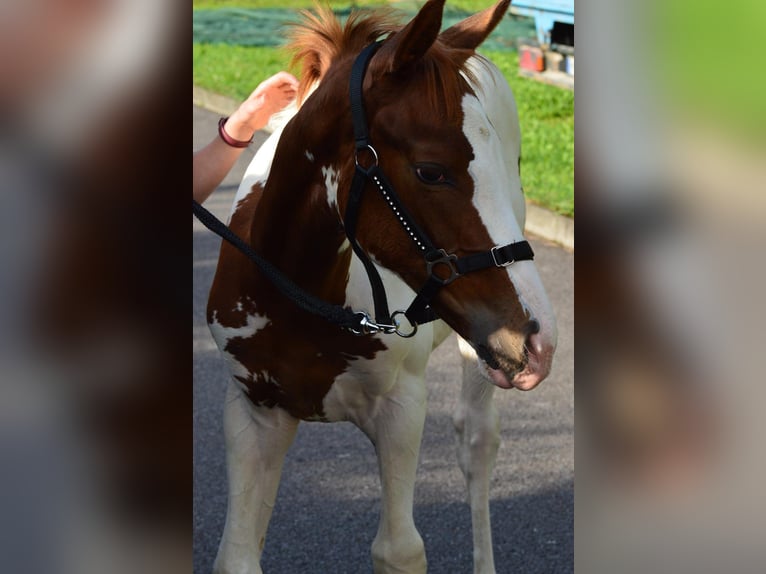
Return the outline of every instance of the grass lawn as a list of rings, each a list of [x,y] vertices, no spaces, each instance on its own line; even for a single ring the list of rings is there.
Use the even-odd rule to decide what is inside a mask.
[[[517,101],[522,133],[522,181],[527,197],[542,206],[567,216],[574,215],[574,92],[536,82],[518,75],[518,55],[513,52],[484,52],[503,72],[512,88]],[[288,67],[289,55],[280,48],[239,46],[219,44],[193,44],[194,84],[241,101],[246,98],[260,81],[278,71]],[[228,6],[251,7],[304,7],[311,4],[308,0],[194,0],[194,8],[210,8]],[[448,3],[472,11],[489,4],[473,0],[462,0]],[[380,4],[379,0],[356,0],[355,5]],[[334,6],[348,6],[350,2],[330,2]]]

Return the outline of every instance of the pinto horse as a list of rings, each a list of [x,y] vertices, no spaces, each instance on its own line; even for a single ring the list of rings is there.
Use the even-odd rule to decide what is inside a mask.
[[[371,548],[375,573],[426,573],[425,547],[413,521],[414,482],[426,410],[425,370],[430,353],[454,330],[458,333],[463,363],[462,402],[453,418],[459,439],[458,460],[467,482],[473,522],[474,572],[494,573],[488,497],[489,480],[499,441],[498,415],[491,401],[494,387],[531,389],[548,375],[556,343],[555,320],[523,235],[525,207],[519,172],[520,134],[516,108],[510,88],[496,67],[474,52],[508,11],[506,0],[440,33],[444,0],[430,0],[404,28],[396,25],[390,12],[356,12],[342,26],[327,8],[305,13],[292,38],[297,60],[303,65],[297,110],[259,150],[241,183],[229,227],[301,289],[323,300],[371,316],[378,303],[371,275],[376,275],[397,320],[388,327],[369,320],[364,329],[346,329],[302,309],[284,295],[238,250],[224,242],[208,304],[209,327],[231,370],[224,417],[229,493],[227,518],[214,569],[221,574],[262,572],[259,563],[284,461],[300,421],[353,421],[369,438],[377,450],[382,490],[381,520]],[[349,229],[350,187],[361,187],[353,236]],[[357,174],[373,172],[385,174],[386,185],[371,177],[353,184]],[[437,259],[425,257],[422,242],[439,247]],[[367,125],[362,145],[355,145],[359,120]],[[357,102],[350,102],[349,86],[356,73]],[[527,246],[512,264],[509,246]],[[412,300],[420,298],[420,314],[406,312]],[[425,309],[439,320],[420,321]],[[424,297],[423,285],[436,284]]]

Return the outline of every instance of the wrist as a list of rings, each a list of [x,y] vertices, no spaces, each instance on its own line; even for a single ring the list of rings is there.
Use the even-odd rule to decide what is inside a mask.
[[[223,117],[219,121],[218,128],[219,135],[224,142],[231,147],[240,148],[247,147],[253,140],[254,130],[250,129],[247,125],[242,123],[231,117]]]

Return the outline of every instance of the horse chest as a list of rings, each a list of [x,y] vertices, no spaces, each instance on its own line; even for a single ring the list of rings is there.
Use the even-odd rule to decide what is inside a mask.
[[[405,340],[390,336],[354,336],[322,323],[309,321],[296,330],[293,323],[273,321],[266,315],[238,313],[237,323],[222,318],[218,312],[213,312],[210,324],[211,331],[226,359],[233,376],[254,406],[280,407],[299,419],[329,421],[354,420],[371,416],[377,398],[385,397],[391,392],[403,370],[422,378],[433,343],[432,327],[426,327],[416,338]]]
[[[274,322],[268,316],[255,314],[247,315],[240,326],[227,326],[215,312],[210,325],[211,331],[226,359],[233,377],[254,405],[281,408],[297,418],[305,420],[327,420],[324,405],[325,397],[339,377],[356,373],[360,362],[374,362],[386,348],[381,342],[369,337],[354,337],[320,324],[303,324],[300,330],[280,322]]]

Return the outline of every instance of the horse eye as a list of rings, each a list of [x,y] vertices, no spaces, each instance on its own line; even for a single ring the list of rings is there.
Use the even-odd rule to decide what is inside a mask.
[[[420,166],[416,168],[416,174],[423,183],[431,185],[449,183],[449,180],[442,169],[437,166]]]

